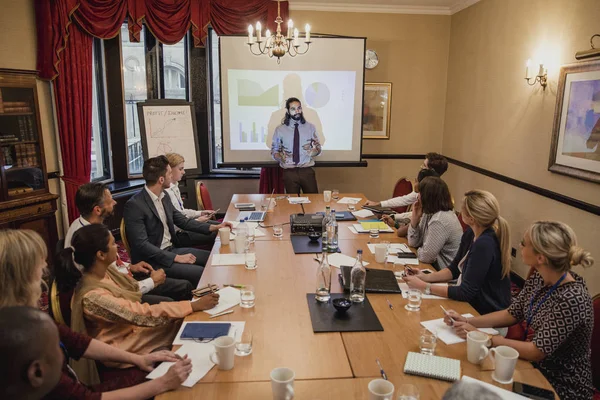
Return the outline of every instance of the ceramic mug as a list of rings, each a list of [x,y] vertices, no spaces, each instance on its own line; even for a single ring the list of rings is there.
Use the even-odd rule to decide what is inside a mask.
[[[375,379],[370,381],[368,385],[369,395],[369,400],[392,400],[395,388],[393,384],[387,380],[381,379]]]
[[[274,368],[270,374],[273,397],[274,400],[290,400],[294,398],[294,383],[295,375],[294,371],[288,368]]]
[[[221,336],[213,341],[215,352],[211,353],[210,360],[217,365],[219,370],[231,370],[234,366],[235,339],[229,336]]]
[[[224,228],[220,228],[218,232],[221,243],[221,245],[229,245],[230,241],[230,232],[231,232],[229,227],[222,227]]]
[[[492,378],[496,381],[502,384],[508,384],[512,383],[512,380],[519,354],[515,349],[507,346],[499,346],[490,350],[490,356],[494,362],[495,366],[495,370],[492,374]]]
[[[375,259],[377,263],[385,263],[387,255],[387,245],[383,244],[377,244],[373,247],[375,247]]]
[[[489,352],[487,346],[491,345],[491,341],[488,335],[483,332],[479,331],[472,331],[467,333],[467,355],[468,361],[474,364],[479,364],[488,356]]]

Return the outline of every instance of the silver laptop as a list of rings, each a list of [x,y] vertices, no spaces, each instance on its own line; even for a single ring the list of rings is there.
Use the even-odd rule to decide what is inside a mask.
[[[249,222],[263,222],[266,216],[266,211],[243,211],[238,214],[237,221],[243,220],[247,220]],[[270,205],[273,197],[274,192],[274,188],[268,202],[269,203],[266,203]]]

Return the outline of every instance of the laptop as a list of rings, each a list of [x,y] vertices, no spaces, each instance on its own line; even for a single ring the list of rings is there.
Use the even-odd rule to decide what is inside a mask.
[[[403,293],[399,287],[397,279],[393,271],[389,270],[370,269],[366,267],[366,293]],[[339,275],[340,282],[347,293],[350,289],[350,278],[352,267],[341,265],[341,272]]]
[[[244,220],[248,222],[263,222],[266,216],[266,211],[243,211],[238,214],[237,221]],[[273,197],[274,192],[274,188],[269,198],[269,201],[270,202],[266,203],[270,205]]]

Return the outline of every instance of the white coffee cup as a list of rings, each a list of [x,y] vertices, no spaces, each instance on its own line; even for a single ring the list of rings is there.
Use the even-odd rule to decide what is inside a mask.
[[[490,356],[494,362],[495,366],[495,370],[492,374],[492,378],[496,381],[502,384],[511,384],[515,368],[519,355],[518,351],[508,346],[499,346],[490,350]]]
[[[369,400],[392,400],[395,388],[393,384],[387,380],[381,379],[375,379],[370,381],[368,385],[369,395]]]
[[[221,243],[221,245],[229,245],[230,241],[230,232],[231,232],[229,227],[224,227],[219,229],[219,236]]]
[[[324,202],[327,203],[331,202],[331,200],[332,192],[330,190],[326,190],[323,192],[324,198]]]
[[[290,400],[294,398],[294,383],[295,375],[294,371],[288,368],[274,368],[270,374],[273,397],[274,400]]]
[[[489,351],[487,347],[492,343],[486,333],[479,331],[472,331],[467,334],[467,355],[468,361],[474,364],[480,364],[488,355]]]
[[[377,263],[385,263],[387,254],[387,245],[383,244],[377,244],[373,247],[375,247],[375,259]]]
[[[221,336],[213,341],[215,348],[215,352],[210,354],[210,360],[217,365],[219,370],[231,370],[234,366],[235,339],[229,336]]]

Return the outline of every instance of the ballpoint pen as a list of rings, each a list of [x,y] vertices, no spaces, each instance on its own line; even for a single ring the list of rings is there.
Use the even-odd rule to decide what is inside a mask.
[[[448,316],[452,323],[453,326],[456,321],[450,316],[450,315],[446,309],[441,305],[440,306],[446,316]]]
[[[231,287],[240,289],[245,287],[245,285],[233,284],[225,284],[222,286],[227,287]]]
[[[392,310],[394,309],[393,306],[389,300],[389,299],[386,298],[386,301],[390,309]]]
[[[229,314],[234,312],[233,310],[229,310],[227,311],[226,311],[210,316],[209,319],[215,318],[221,316]]]
[[[388,380],[388,378],[385,372],[382,367],[378,358],[376,358],[376,362],[380,370],[381,375],[384,380]]]

